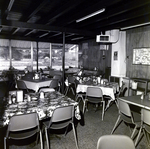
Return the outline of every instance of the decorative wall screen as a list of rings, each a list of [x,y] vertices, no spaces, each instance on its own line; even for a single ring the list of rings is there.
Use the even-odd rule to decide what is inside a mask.
[[[146,65],[150,65],[150,48],[136,48],[134,49],[133,50],[133,64],[139,64]]]

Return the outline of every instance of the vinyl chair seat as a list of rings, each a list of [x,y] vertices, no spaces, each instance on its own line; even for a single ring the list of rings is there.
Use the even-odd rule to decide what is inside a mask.
[[[123,135],[103,135],[105,136],[101,136],[98,140],[97,145],[97,149],[135,149],[135,146],[132,139],[130,137]]]

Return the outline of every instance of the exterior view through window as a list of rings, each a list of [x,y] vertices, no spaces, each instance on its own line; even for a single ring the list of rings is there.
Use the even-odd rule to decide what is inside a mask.
[[[9,69],[10,67],[11,66],[15,68],[16,69],[23,70],[28,66],[29,66],[33,67],[33,71],[37,69],[37,45],[38,47],[38,69],[42,68],[43,69],[50,67],[54,69],[61,70],[62,68],[62,63],[63,45],[61,44],[57,44],[41,42],[38,43],[29,41],[11,40],[4,39],[0,39],[0,71]],[[78,67],[78,45],[68,44],[66,44],[65,47],[65,68],[72,67]]]

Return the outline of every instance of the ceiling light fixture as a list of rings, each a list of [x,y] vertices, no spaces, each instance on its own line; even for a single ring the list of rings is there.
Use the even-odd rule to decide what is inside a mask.
[[[77,22],[77,23],[89,18],[101,13],[105,11],[105,8],[104,8],[102,9],[101,9],[93,13],[81,18],[75,21]]]
[[[82,37],[79,37],[71,39],[73,41],[74,40],[78,40],[84,38]]]
[[[10,11],[14,3],[14,0],[10,0],[7,10]]]
[[[144,23],[131,26],[121,28],[121,30],[124,30],[133,28],[142,26],[147,25],[149,25],[150,23],[150,22],[146,22],[148,23]]]
[[[48,35],[49,33],[50,32],[43,34],[38,37],[41,38]]]

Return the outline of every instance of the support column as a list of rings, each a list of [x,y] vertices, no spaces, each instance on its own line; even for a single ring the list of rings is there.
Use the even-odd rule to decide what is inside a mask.
[[[65,32],[63,32],[63,45],[62,58],[62,93],[64,93],[64,89],[65,77]]]
[[[12,67],[12,54],[11,43],[11,39],[9,39],[9,53],[10,63],[10,67]]]
[[[50,42],[50,65],[49,65],[51,69],[52,67],[52,44]]]
[[[38,41],[36,42],[37,44],[37,59],[36,57],[37,65],[37,73],[38,71],[38,53],[39,49],[38,45]]]
[[[31,62],[32,72],[33,70],[33,42],[31,42]]]

